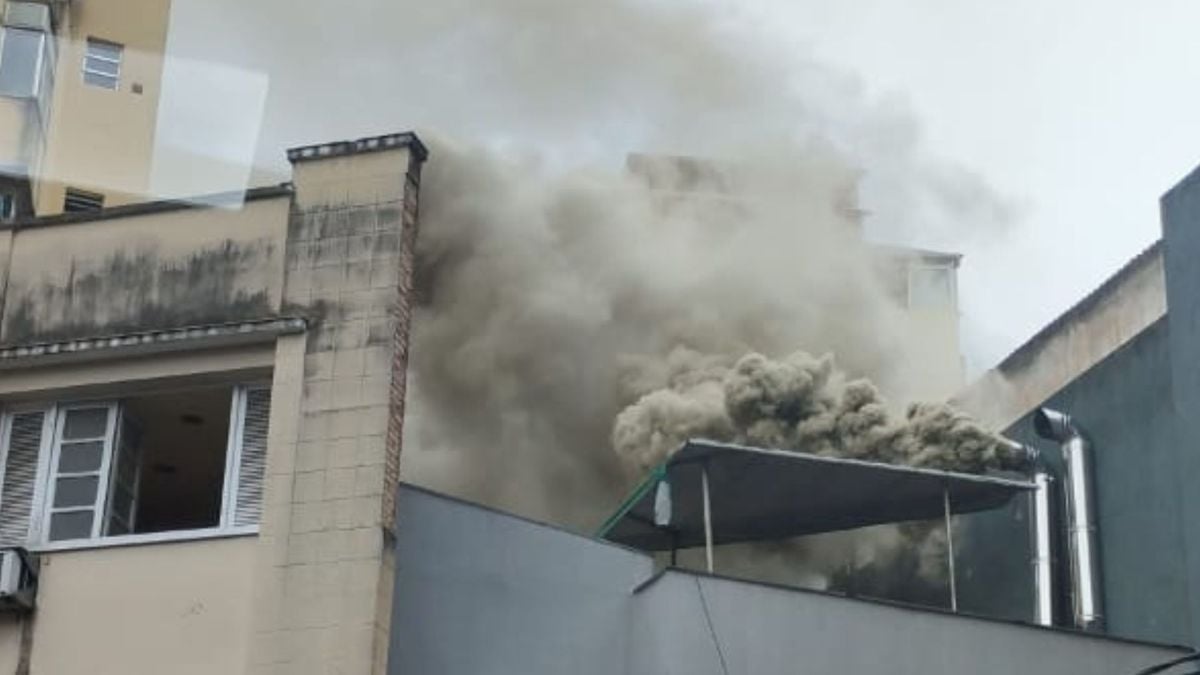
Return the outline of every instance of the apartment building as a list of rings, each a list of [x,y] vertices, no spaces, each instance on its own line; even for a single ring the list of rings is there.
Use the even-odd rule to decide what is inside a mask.
[[[807,200],[819,195],[830,200],[827,213],[858,242],[865,242],[882,290],[897,310],[896,321],[889,325],[891,341],[924,376],[891,383],[898,398],[909,400],[944,400],[964,388],[966,375],[962,354],[957,276],[962,259],[961,254],[881,243],[870,239],[864,222],[871,215],[858,204],[862,173],[837,156],[815,154],[803,169],[762,167],[690,157],[633,153],[626,158],[627,172],[655,196],[656,204],[667,214],[685,212],[687,217],[710,227],[729,227],[755,210],[749,203],[758,196],[749,193],[775,190],[803,192]],[[780,203],[788,199],[777,194],[769,199]],[[797,214],[797,227],[804,227],[803,215]]]
[[[0,616],[0,673],[379,673],[385,668],[391,611],[394,509],[405,383],[410,288],[420,169],[427,152],[413,134],[396,134],[290,150],[294,182],[248,191],[239,210],[176,202],[145,202],[88,211],[16,218],[0,226],[0,403],[3,407],[0,473],[0,540],[6,613]]]
[[[149,192],[170,8],[170,0],[113,0],[100,3],[71,0],[9,1],[0,3],[3,38],[0,42],[0,199],[0,216],[6,219],[92,209],[144,200]]]

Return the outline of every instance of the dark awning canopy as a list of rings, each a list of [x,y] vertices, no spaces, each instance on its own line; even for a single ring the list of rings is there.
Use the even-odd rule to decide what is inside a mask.
[[[714,544],[780,539],[888,523],[943,518],[948,495],[951,514],[961,514],[1000,508],[1015,495],[1035,488],[1033,483],[980,475],[966,474],[694,440],[687,443],[647,478],[601,529],[597,536],[642,550],[662,551],[703,546],[705,542],[702,472],[707,470]],[[655,526],[655,503],[663,480],[669,485],[670,516],[668,525]]]

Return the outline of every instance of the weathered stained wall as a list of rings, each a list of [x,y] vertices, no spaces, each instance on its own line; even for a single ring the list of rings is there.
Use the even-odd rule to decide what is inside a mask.
[[[651,580],[652,562],[642,554],[405,486],[400,491],[391,673],[530,675],[650,673],[688,675],[801,672],[819,674],[879,672],[1004,674],[1041,673],[1126,675],[1181,653],[1174,649],[871,602],[672,571],[639,590],[640,583]]]
[[[0,343],[15,344],[266,317],[278,314],[282,296],[284,253],[289,200],[285,196],[250,201],[241,209],[182,208],[170,211],[19,228],[12,233],[11,249],[5,257],[8,266],[7,285],[0,322]]]
[[[309,330],[305,338],[279,342],[272,400],[289,402],[272,410],[264,510],[256,572],[252,648],[247,664],[248,673],[338,673],[361,675],[385,672],[390,628],[393,572],[392,522],[393,498],[398,472],[408,338],[408,298],[417,225],[417,192],[423,148],[398,142],[404,135],[322,146],[322,153],[295,162],[296,197],[287,232],[284,311],[309,317]],[[371,149],[351,148],[375,142]]]
[[[1177,415],[1172,390],[1172,375],[1168,336],[1172,325],[1164,317],[1042,403],[1070,414],[1090,438],[1093,452],[1104,594],[1109,633],[1119,636],[1193,644],[1192,614],[1186,599],[1189,572],[1181,535],[1186,504],[1179,481]],[[1033,601],[1026,500],[1004,511],[976,516],[964,533],[959,554],[961,602],[965,608],[986,614],[1032,620]],[[1005,431],[1009,437],[1039,447],[1057,475],[1061,475],[1061,457],[1057,445],[1035,436],[1030,415],[1025,415]],[[1067,589],[1065,558],[1060,555],[1059,590]],[[1070,620],[1065,595],[1059,598],[1062,619]]]
[[[100,675],[168,673],[175,675],[203,675],[238,672],[247,649],[250,585],[255,539],[239,538],[61,552],[44,556],[34,629],[30,675]]]
[[[954,398],[955,402],[994,428],[1004,428],[1032,410],[1041,402],[1100,362],[1164,315],[1167,309],[1162,243],[1158,242],[1137,256],[1092,293],[1039,332],[993,369],[984,374]]]

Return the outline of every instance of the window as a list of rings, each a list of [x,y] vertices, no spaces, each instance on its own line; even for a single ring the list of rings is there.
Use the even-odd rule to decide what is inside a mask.
[[[88,38],[83,66],[83,76],[86,84],[112,90],[118,90],[123,47],[119,44]]]
[[[261,510],[270,391],[263,387],[224,386],[130,397],[112,401],[58,404],[32,410],[15,410],[5,415],[3,427],[3,461],[0,465],[0,546],[97,540],[106,538],[201,530],[208,532],[236,531],[257,525]]]
[[[13,193],[7,192],[0,192],[0,220],[12,220],[16,215],[17,198]]]
[[[49,89],[50,83],[45,73],[53,67],[52,41],[48,39],[50,28],[49,6],[41,3],[9,1],[4,8],[3,27],[0,31],[0,94],[21,98],[38,96],[39,102]]]
[[[104,199],[104,195],[68,187],[65,194],[63,212],[78,212],[97,211],[103,208]]]
[[[948,266],[919,265],[911,267],[909,271],[908,303],[910,308],[937,309],[952,308],[955,304],[955,284],[953,268]]]
[[[104,532],[104,519],[96,514],[106,502],[103,488],[111,464],[112,444],[116,421],[116,405],[65,408],[59,416],[56,436],[58,441],[51,461],[53,477],[49,485],[48,500],[49,540],[95,538]]]
[[[45,34],[36,30],[6,26],[0,36],[0,94],[15,97],[34,97],[38,91],[38,81]]]

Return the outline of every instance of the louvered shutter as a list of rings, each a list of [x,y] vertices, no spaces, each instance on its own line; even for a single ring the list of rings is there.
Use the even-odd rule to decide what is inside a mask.
[[[3,482],[0,486],[0,546],[24,546],[28,543],[31,513],[41,449],[45,411],[31,411],[12,414],[4,460]]]
[[[266,388],[245,389],[243,400],[243,416],[242,420],[235,506],[233,522],[234,526],[250,526],[258,524],[261,516],[267,445],[268,425],[270,413],[270,390]]]

